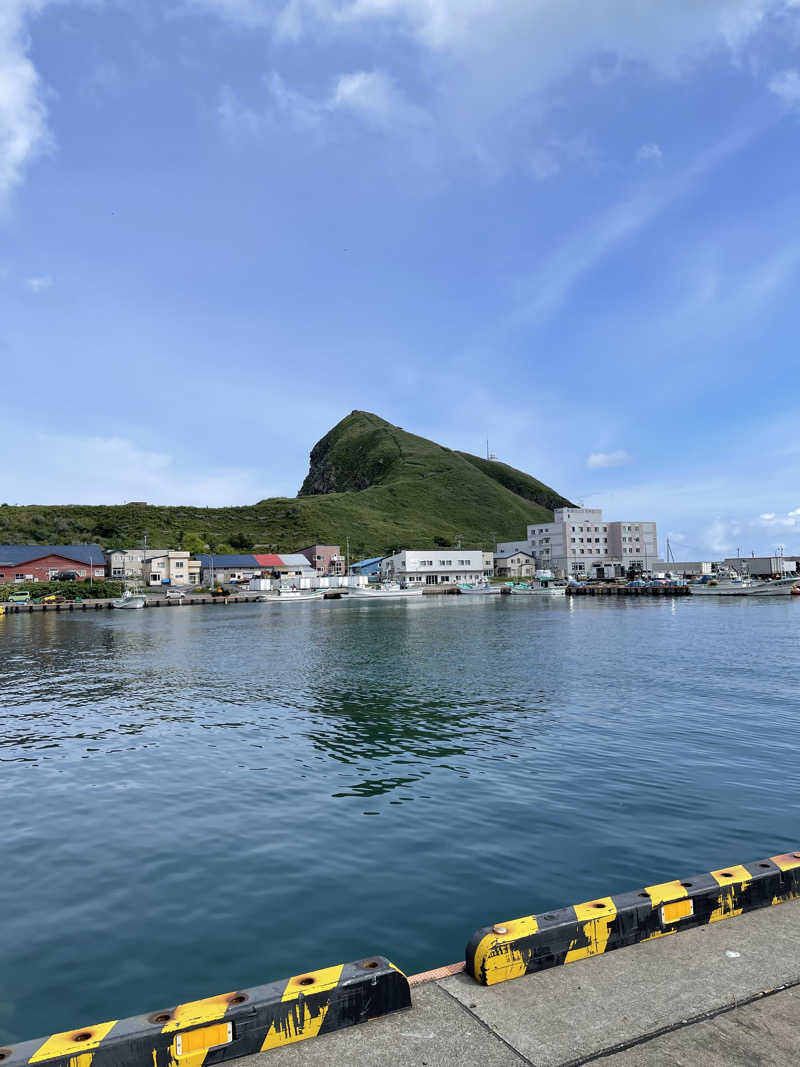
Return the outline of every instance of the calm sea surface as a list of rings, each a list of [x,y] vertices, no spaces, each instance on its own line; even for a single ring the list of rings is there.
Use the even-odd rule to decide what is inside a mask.
[[[461,959],[466,939],[481,925],[783,851],[800,844],[800,600],[537,600],[427,597],[414,602],[345,602],[0,617],[0,809],[3,819],[0,874],[0,1044],[140,1012],[381,952],[409,973]]]

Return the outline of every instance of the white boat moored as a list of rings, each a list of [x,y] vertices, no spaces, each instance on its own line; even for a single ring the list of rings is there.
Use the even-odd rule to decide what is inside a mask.
[[[486,595],[499,594],[502,588],[498,585],[492,585],[488,583],[465,584],[459,584],[458,587],[462,595]]]
[[[423,592],[422,587],[416,588],[404,588],[393,582],[385,582],[378,588],[354,588],[349,591],[349,597],[365,600],[372,600],[392,598],[403,598],[421,596]]]
[[[125,590],[121,598],[111,601],[111,607],[121,609],[133,609],[144,608],[145,604],[145,599],[144,595],[132,593],[130,590]]]
[[[545,582],[534,582],[528,583],[521,583],[511,586],[510,593],[514,595],[561,596],[566,596],[566,588],[562,586],[549,584]]]
[[[296,603],[301,602],[320,600],[324,598],[324,590],[320,589],[280,589],[264,595],[259,598],[262,602]]]

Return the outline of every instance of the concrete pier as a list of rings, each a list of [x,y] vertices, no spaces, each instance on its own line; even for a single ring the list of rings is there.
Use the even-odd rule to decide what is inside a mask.
[[[572,1067],[600,1060],[612,1067],[635,1067],[644,1063],[656,1067],[750,1067],[754,1064],[787,1065],[797,1063],[797,1020],[800,1009],[800,901],[767,908],[491,987],[482,987],[464,973],[428,982],[413,989],[413,1009],[354,1028],[232,1062],[239,1067],[367,1067],[479,1065],[483,1067]]]
[[[32,603],[16,604],[4,602],[0,606],[5,607],[5,614],[20,614],[40,612],[59,612],[96,611],[112,608],[113,598],[93,598],[79,601],[70,601],[59,603]],[[174,608],[200,605],[250,603],[259,601],[260,594],[236,594],[225,597],[213,597],[209,595],[186,596],[181,600],[155,596],[146,596],[144,609],[165,607]]]

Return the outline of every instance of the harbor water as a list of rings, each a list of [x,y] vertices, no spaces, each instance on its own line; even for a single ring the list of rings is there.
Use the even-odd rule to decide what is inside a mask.
[[[0,891],[0,1045],[152,1010],[380,952],[409,973],[459,960],[470,934],[479,926],[788,850],[799,845],[800,599],[553,599],[533,597],[425,597],[402,601],[320,603],[0,617],[0,799],[3,821]]]

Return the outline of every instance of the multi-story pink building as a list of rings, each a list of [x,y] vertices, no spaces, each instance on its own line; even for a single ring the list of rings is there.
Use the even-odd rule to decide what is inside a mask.
[[[318,575],[345,575],[345,559],[340,550],[340,545],[312,545],[300,550],[301,554],[307,558],[311,566],[315,568]]]

